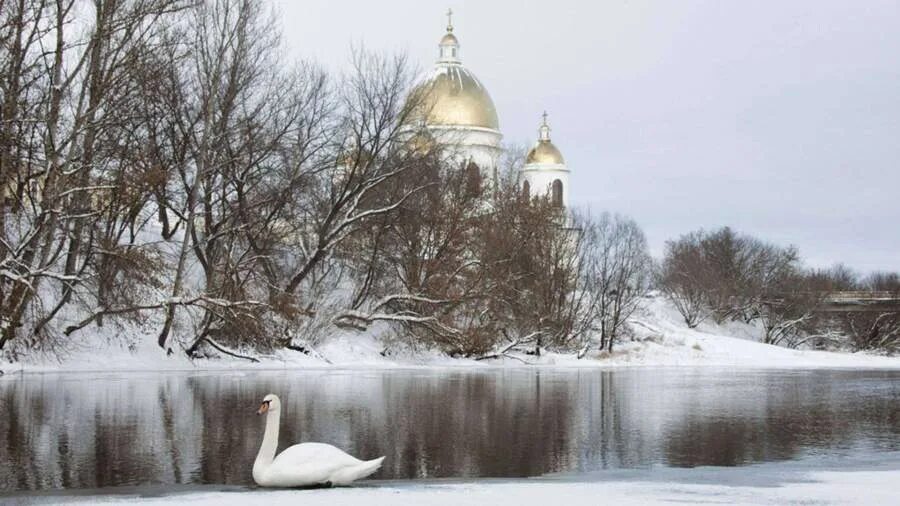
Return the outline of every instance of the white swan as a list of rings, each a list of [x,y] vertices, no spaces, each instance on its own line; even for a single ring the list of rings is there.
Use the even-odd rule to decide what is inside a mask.
[[[266,426],[263,440],[252,470],[253,479],[261,487],[297,487],[323,485],[328,486],[342,486],[370,475],[380,468],[384,457],[366,461],[360,460],[331,445],[320,443],[303,443],[289,447],[276,456],[279,428],[281,404],[279,398],[273,394],[268,394],[264,399],[256,414],[266,414]]]

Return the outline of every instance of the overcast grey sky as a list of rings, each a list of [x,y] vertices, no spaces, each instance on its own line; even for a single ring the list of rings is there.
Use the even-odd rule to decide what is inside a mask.
[[[727,225],[774,242],[797,245],[808,264],[821,267],[842,261],[859,270],[900,269],[900,3],[896,0],[833,1],[599,0],[380,1],[278,0],[289,57],[315,60],[335,69],[346,65],[351,44],[364,44],[368,49],[406,52],[423,70],[433,63],[445,24],[444,12],[451,6],[464,64],[482,80],[494,98],[506,142],[533,143],[542,109],[548,109],[554,139],[572,171],[572,203],[630,215],[643,226],[655,255],[660,255],[665,240],[695,229]]]

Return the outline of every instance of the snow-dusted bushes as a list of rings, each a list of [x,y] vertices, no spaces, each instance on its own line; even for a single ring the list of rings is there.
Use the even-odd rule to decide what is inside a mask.
[[[772,294],[783,294],[796,281],[789,278],[800,271],[799,256],[796,249],[779,247],[749,236],[736,233],[727,226],[714,232],[696,231],[667,242],[659,274],[659,284],[681,314],[689,327],[694,327],[704,319],[711,317],[720,323],[728,319],[748,321],[755,319],[765,310],[765,302],[772,299]]]
[[[822,314],[813,322],[812,343],[821,346],[831,346],[844,348],[854,351],[880,351],[890,353],[900,352],[900,311],[880,310],[868,311],[839,311]],[[815,286],[821,290],[832,292],[838,291],[874,294],[883,299],[900,300],[900,273],[878,272],[863,277],[845,266],[838,265],[830,269],[814,271],[810,277]]]
[[[658,284],[679,312],[689,327],[694,327],[707,318],[713,318],[718,323],[728,320],[759,323],[762,333],[760,340],[766,343],[791,347],[810,346],[823,348],[874,349],[896,351],[900,316],[897,311],[836,312],[828,308],[830,294],[839,291],[851,291],[897,293],[896,274],[876,274],[867,282],[845,267],[839,266],[829,270],[810,270],[803,267],[797,249],[780,247],[746,235],[738,234],[726,227],[713,232],[697,231],[668,242],[658,275]]]
[[[746,235],[737,234],[727,226],[714,232],[698,231],[687,234],[667,243],[659,274],[659,285],[681,314],[686,324],[692,328],[706,318],[713,318],[718,324],[729,319],[749,322],[759,320],[763,329],[762,342],[797,346],[804,325],[811,320],[821,294],[809,288],[795,247],[783,248]]]

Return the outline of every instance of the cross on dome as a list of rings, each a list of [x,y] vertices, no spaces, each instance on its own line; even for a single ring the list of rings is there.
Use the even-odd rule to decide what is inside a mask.
[[[447,16],[447,23],[446,32],[442,38],[439,45],[440,50],[438,62],[448,64],[456,64],[460,63],[459,56],[459,41],[453,33],[452,17],[453,13],[452,9],[448,9],[446,14]]]
[[[541,114],[542,120],[539,130],[539,137],[537,142],[534,147],[530,150],[526,157],[526,164],[541,164],[564,165],[565,163],[562,155],[556,146],[551,142],[550,135],[550,127],[548,121],[548,113],[545,111]]]
[[[547,121],[548,114],[545,110],[542,115],[542,123],[539,130],[539,139],[542,141],[550,141],[550,128]]]

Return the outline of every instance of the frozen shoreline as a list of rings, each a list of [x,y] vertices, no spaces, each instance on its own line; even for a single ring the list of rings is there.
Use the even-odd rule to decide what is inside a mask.
[[[426,506],[453,506],[461,504],[507,504],[536,505],[549,504],[563,498],[571,505],[597,505],[598,501],[625,506],[650,504],[707,503],[747,505],[782,504],[826,505],[839,504],[890,504],[895,498],[895,485],[900,476],[900,462],[888,459],[876,465],[862,465],[858,469],[838,470],[836,465],[802,470],[792,463],[770,464],[734,468],[658,469],[523,479],[396,481],[369,481],[350,488],[301,490],[270,490],[233,486],[132,487],[109,491],[81,491],[70,493],[42,493],[35,495],[0,496],[0,502],[10,501],[15,504],[60,504],[75,505],[98,504],[136,504],[151,505],[176,503],[198,505],[237,505],[296,504],[332,506],[365,504],[373,506],[407,504]]]
[[[787,370],[822,369],[861,369],[900,370],[900,357],[886,357],[877,355],[785,350],[793,354],[770,360],[745,360],[738,354],[731,359],[709,358],[699,354],[693,357],[673,357],[664,353],[654,356],[638,356],[630,349],[618,355],[614,354],[607,358],[587,358],[579,360],[573,355],[549,353],[539,359],[527,355],[528,363],[513,359],[505,359],[481,361],[443,357],[433,360],[389,361],[364,360],[329,363],[304,356],[277,358],[261,357],[258,363],[236,360],[203,359],[192,361],[182,358],[167,357],[160,360],[146,360],[146,355],[120,354],[106,355],[109,362],[103,363],[93,360],[66,361],[58,363],[22,364],[0,364],[0,380],[59,373],[108,373],[112,374],[145,373],[203,373],[349,370],[353,371],[448,370],[530,369],[536,368],[571,369],[681,368],[714,368]]]
[[[257,363],[235,358],[189,360],[180,352],[168,357],[148,336],[135,337],[130,347],[109,339],[88,340],[59,360],[52,357],[31,357],[22,362],[0,364],[3,378],[20,375],[16,373],[83,372],[197,372],[239,370],[362,369],[402,369],[520,367],[607,368],[634,367],[720,367],[784,369],[833,368],[900,369],[900,358],[861,353],[844,353],[808,350],[794,350],[758,342],[758,330],[752,326],[733,322],[722,325],[705,323],[694,329],[688,329],[669,305],[659,298],[650,301],[646,313],[632,324],[634,339],[616,345],[612,354],[594,352],[580,360],[573,354],[545,353],[540,357],[515,352],[506,358],[480,361],[466,358],[451,358],[435,350],[413,349],[396,344],[385,354],[385,344],[373,334],[339,333],[328,338],[309,355],[289,350],[282,350],[270,355],[257,356]]]

